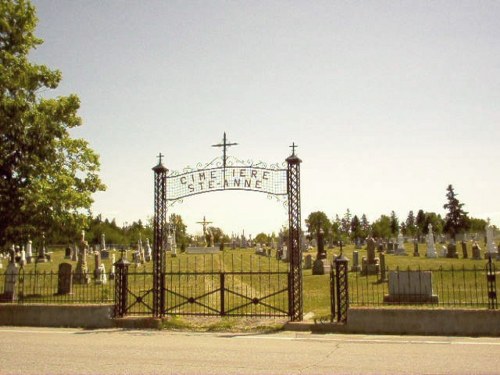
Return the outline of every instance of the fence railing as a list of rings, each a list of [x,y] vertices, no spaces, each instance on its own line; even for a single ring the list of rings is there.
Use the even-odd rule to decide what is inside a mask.
[[[108,273],[105,277],[96,278],[93,272],[83,273],[77,273],[73,271],[70,273],[63,273],[50,271],[36,272],[37,271],[24,272],[22,269],[14,273],[0,273],[0,302],[25,303],[58,304],[114,303],[114,284],[113,275]],[[106,278],[105,282],[101,281]]]
[[[386,306],[403,305],[435,307],[470,308],[488,308],[493,309],[497,308],[496,285],[496,274],[495,265],[489,261],[486,267],[458,268],[452,266],[448,268],[441,267],[434,269],[408,268],[385,268],[386,280],[380,277],[382,273],[375,275],[363,274],[359,272],[349,271],[349,306]]]

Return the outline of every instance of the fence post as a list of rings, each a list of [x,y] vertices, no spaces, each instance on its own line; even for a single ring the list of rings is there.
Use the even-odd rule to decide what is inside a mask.
[[[486,272],[488,291],[488,309],[497,309],[497,303],[496,284],[496,280],[495,265],[492,261],[492,257],[490,253],[489,256],[488,262],[486,265]]]
[[[335,321],[336,312],[336,308],[335,287],[335,263],[332,263],[332,266],[330,272],[330,298],[331,318],[331,322]]]
[[[348,259],[343,255],[341,255],[335,259],[335,268],[336,276],[335,274],[336,288],[337,310],[337,322],[345,323],[347,320],[347,312],[349,303],[348,290]]]
[[[225,273],[221,271],[220,276],[220,314],[221,316],[225,316]]]
[[[128,268],[130,264],[127,260],[122,257],[121,259],[114,264],[116,268],[115,287],[115,297],[114,316],[115,318],[122,317],[126,315],[127,306],[128,284]]]

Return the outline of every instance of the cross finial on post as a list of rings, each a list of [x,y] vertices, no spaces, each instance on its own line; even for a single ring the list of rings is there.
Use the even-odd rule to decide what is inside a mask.
[[[157,156],[159,159],[159,164],[162,164],[162,158],[164,155],[160,152],[158,156]]]
[[[295,155],[295,148],[296,148],[299,146],[297,145],[293,142],[291,146],[288,146],[292,148],[292,155]]]

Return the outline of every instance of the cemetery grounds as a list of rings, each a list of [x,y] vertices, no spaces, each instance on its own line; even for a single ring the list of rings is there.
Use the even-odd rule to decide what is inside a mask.
[[[261,311],[253,303],[241,304],[241,295],[265,295],[286,288],[288,263],[277,259],[274,250],[270,257],[255,254],[254,249],[223,250],[216,254],[191,254],[181,253],[174,257],[167,253],[165,269],[166,269],[167,299],[172,299],[171,308],[166,314],[175,318],[179,315],[192,316],[196,315],[217,316],[220,312],[215,306],[220,298],[211,292],[217,288],[220,273],[232,274],[226,281],[235,293],[225,303],[230,311],[231,306],[238,306],[232,315],[243,317]],[[486,260],[435,258],[425,258],[426,247],[423,243],[420,247],[420,257],[386,254],[386,270],[432,271],[433,292],[440,298],[437,303],[401,303],[396,306],[403,308],[431,308],[488,309],[488,289],[486,275]],[[26,264],[20,271],[19,298],[18,303],[66,304],[114,303],[114,282],[109,276],[111,268],[111,259],[101,259],[108,273],[108,283],[96,284],[94,278],[94,254],[87,255],[87,263],[91,281],[87,284],[73,284],[71,294],[57,295],[58,281],[58,265],[63,262],[72,264],[74,270],[77,262],[64,258],[64,249],[53,247],[51,255],[51,262]],[[358,272],[351,271],[349,275],[349,306],[395,307],[384,303],[384,295],[388,295],[388,282],[380,280],[380,275],[363,276]],[[330,275],[313,275],[311,269],[303,269],[303,298],[304,314],[309,317],[327,317],[330,313],[331,300],[330,291]],[[130,315],[149,315],[152,302],[152,262],[137,264],[132,262],[130,250],[127,257],[130,263],[128,280],[130,289],[139,301],[130,311]],[[200,305],[192,306],[177,297],[188,293],[202,296]],[[274,301],[282,311],[286,311],[288,294],[284,292]],[[342,254],[352,261],[354,245],[347,245]],[[329,263],[336,256],[339,248],[327,249]],[[366,255],[366,249],[358,249],[360,259]],[[316,248],[303,254],[316,256]],[[121,252],[111,251],[118,261]],[[0,289],[5,284],[0,275]],[[259,274],[260,270],[271,274]],[[276,316],[270,313],[269,317]]]

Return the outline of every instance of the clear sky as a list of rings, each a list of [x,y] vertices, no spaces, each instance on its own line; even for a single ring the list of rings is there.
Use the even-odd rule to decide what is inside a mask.
[[[221,151],[210,146],[221,141],[223,132],[239,146],[229,148],[229,156],[280,163],[290,155],[292,141],[299,145],[297,152],[301,160],[301,192],[303,221],[312,211],[322,210],[331,218],[344,214],[347,208],[360,217],[364,212],[371,221],[394,210],[402,221],[411,209],[445,214],[446,188],[451,183],[468,214],[500,224],[500,1],[157,1],[35,0],[39,19],[37,35],[46,41],[32,55],[33,60],[61,70],[64,78],[55,95],[77,94],[81,100],[80,114],[85,124],[72,134],[87,139],[101,157],[101,176],[108,190],[95,195],[94,213],[123,224],[153,216],[153,171],[159,151],[166,156],[165,165],[174,171],[219,157]],[[287,223],[287,210],[262,194],[247,192],[218,192],[191,197],[168,210],[182,215],[190,233],[202,231],[199,222],[204,216],[226,232],[253,234],[275,231]]]

